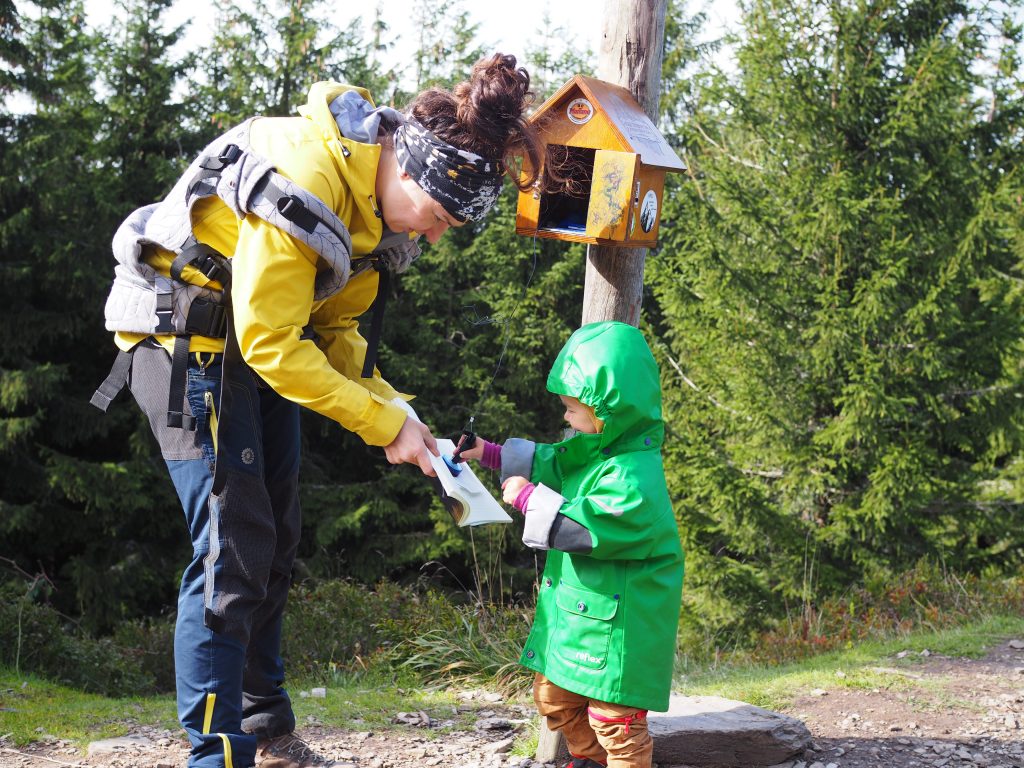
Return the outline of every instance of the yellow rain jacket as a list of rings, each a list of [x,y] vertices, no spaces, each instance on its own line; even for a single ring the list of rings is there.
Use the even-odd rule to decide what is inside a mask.
[[[367,347],[355,320],[368,309],[376,295],[379,274],[371,268],[352,278],[338,293],[320,302],[313,299],[318,255],[304,243],[250,213],[240,221],[218,197],[198,201],[193,209],[193,229],[197,239],[232,259],[232,301],[234,326],[244,361],[278,394],[338,422],[371,445],[388,445],[397,435],[407,415],[389,400],[409,397],[396,392],[375,370],[372,379],[359,378]],[[383,228],[375,195],[375,182],[381,147],[343,138],[328,105],[344,91],[354,90],[370,102],[368,91],[336,83],[314,83],[299,117],[257,119],[251,127],[251,148],[274,164],[278,172],[320,198],[346,224],[351,235],[353,262],[375,250],[381,239]],[[223,340],[193,335],[190,348],[193,352],[222,352]],[[166,276],[175,254],[158,248],[146,260]],[[117,334],[117,345],[125,350],[145,337],[124,332]],[[300,340],[304,327],[311,323],[317,340]],[[174,336],[154,337],[170,352],[173,348]],[[182,276],[185,280],[198,273],[187,267]]]

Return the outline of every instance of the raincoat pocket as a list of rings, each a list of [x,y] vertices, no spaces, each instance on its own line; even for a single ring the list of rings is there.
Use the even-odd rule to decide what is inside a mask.
[[[618,609],[618,601],[611,597],[589,590],[561,583],[557,589],[555,602],[558,609],[554,637],[558,638],[556,652],[563,660],[579,666],[591,669],[603,669],[606,665],[615,616]]]

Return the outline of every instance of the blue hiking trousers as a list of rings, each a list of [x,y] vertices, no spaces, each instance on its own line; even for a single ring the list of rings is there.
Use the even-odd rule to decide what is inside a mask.
[[[148,340],[134,351],[129,385],[138,404],[147,415],[183,507],[193,555],[181,578],[174,645],[178,714],[192,744],[188,765],[197,768],[246,768],[254,763],[257,739],[287,734],[296,726],[290,700],[284,688],[284,668],[280,653],[282,619],[300,532],[298,480],[300,446],[298,406],[275,393],[244,366],[235,366],[230,379],[233,406],[215,431],[220,403],[222,360],[220,354],[192,353],[189,360],[185,411],[196,418],[196,431],[166,427],[166,417],[171,360],[165,349]],[[221,462],[227,478],[221,494],[212,495],[214,460]]]

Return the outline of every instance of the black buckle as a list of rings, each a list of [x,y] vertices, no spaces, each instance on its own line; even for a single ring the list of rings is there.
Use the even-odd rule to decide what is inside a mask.
[[[228,266],[221,263],[219,255],[207,254],[206,256],[198,260],[195,265],[208,279],[219,282],[223,285],[225,282],[225,278],[230,276],[230,270]]]
[[[230,144],[223,148],[217,158],[200,163],[200,167],[212,171],[219,172],[236,162],[241,156],[243,152],[236,144]]]
[[[164,334],[173,333],[174,329],[172,323],[173,310],[169,309],[165,310],[156,310],[157,322],[154,332],[160,334]]]
[[[223,164],[223,168],[236,162],[243,152],[236,144],[229,144],[224,149],[218,158]]]
[[[206,336],[212,338],[224,338],[226,331],[226,306],[201,298],[197,298],[192,303],[185,324],[185,334]]]
[[[304,202],[298,197],[294,195],[282,195],[277,201],[276,206],[280,214],[306,231],[311,233],[315,230],[319,220],[313,213],[309,211]]]

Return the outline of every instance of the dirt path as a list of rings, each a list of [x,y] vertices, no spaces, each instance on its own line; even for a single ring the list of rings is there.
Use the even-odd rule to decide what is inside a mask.
[[[884,668],[903,682],[887,689],[816,691],[796,699],[786,712],[805,721],[814,738],[814,749],[781,766],[793,768],[1024,768],[1024,646],[1024,642],[1003,643],[979,660],[930,655],[911,666]],[[323,753],[353,768],[416,768],[438,766],[454,768],[542,768],[530,759],[508,755],[515,737],[524,731],[534,714],[527,706],[490,701],[494,696],[466,693],[456,712],[395,713],[401,724],[382,732],[340,730],[309,721],[302,728],[303,735]],[[84,756],[72,745],[57,740],[41,741],[19,751],[0,739],[0,765],[4,768],[54,768],[60,765],[119,768],[185,768],[188,744],[179,733],[138,727],[128,735],[134,742],[116,749]]]
[[[802,696],[786,712],[804,721],[813,735],[816,751],[789,765],[798,768],[801,761],[809,768],[816,762],[841,768],[931,768],[1012,768],[1024,768],[1024,641],[1003,642],[984,657],[976,660],[930,655],[911,667],[885,668],[905,681],[903,685],[867,691],[839,690]]]

